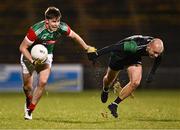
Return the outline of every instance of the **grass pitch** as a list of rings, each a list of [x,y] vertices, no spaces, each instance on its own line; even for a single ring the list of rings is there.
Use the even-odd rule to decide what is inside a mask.
[[[54,93],[44,94],[36,109],[33,114],[33,120],[29,121],[23,119],[24,95],[21,93],[0,93],[0,129],[46,129],[110,129],[121,129],[119,128],[127,129],[131,128],[136,129],[180,129],[180,97],[179,90],[150,90],[139,90],[135,92],[135,98],[133,99],[129,98],[123,101],[120,105],[118,109],[119,117],[118,119],[113,118],[109,112],[107,106],[116,96],[111,92],[107,103],[103,105],[100,101],[100,91],[87,91],[79,93]],[[104,118],[100,113],[107,113],[107,117]]]

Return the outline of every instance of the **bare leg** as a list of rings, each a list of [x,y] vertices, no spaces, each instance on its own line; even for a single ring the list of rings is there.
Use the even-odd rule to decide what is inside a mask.
[[[106,103],[108,98],[108,92],[110,91],[108,91],[112,84],[116,79],[117,75],[118,75],[119,71],[115,71],[111,69],[108,67],[107,72],[103,79],[103,91],[101,93],[101,99],[102,103]]]
[[[32,74],[22,74],[23,82],[23,88],[26,98],[26,102],[24,108],[24,118],[30,120],[32,119],[32,114],[28,114],[28,107],[29,107],[31,103],[32,97],[33,85],[32,87],[33,82],[33,78]]]
[[[47,83],[47,81],[49,77],[50,72],[50,68],[49,65],[46,65],[45,69],[41,71],[40,70],[39,76],[39,80],[38,85],[34,91],[32,100],[32,104],[36,105],[40,99]]]
[[[129,66],[128,69],[128,73],[130,81],[129,82],[120,92],[118,97],[116,98],[114,102],[109,105],[108,107],[111,112],[112,115],[116,118],[118,117],[117,110],[118,105],[119,103],[130,95],[131,95],[131,94],[138,86],[141,80],[142,74],[142,66],[140,65],[132,65],[134,66]]]
[[[132,65],[134,66],[129,66],[127,71],[128,71],[129,80],[130,80],[128,84],[120,91],[119,95],[120,99],[124,100],[126,98],[139,86],[142,76],[142,66],[140,65]]]
[[[109,88],[113,83],[116,79],[118,75],[119,71],[115,71],[108,67],[107,72],[103,79],[103,89],[104,91],[108,91]]]
[[[22,74],[23,82],[23,89],[26,97],[28,97],[32,95],[32,91],[33,87],[32,85],[33,81],[33,76],[30,74]]]

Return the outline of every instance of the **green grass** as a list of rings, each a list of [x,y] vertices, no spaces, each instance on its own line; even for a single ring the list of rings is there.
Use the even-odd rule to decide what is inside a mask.
[[[135,98],[133,99],[129,98],[120,104],[118,111],[119,115],[118,119],[113,118],[108,111],[107,106],[110,102],[114,100],[115,96],[112,92],[108,101],[105,105],[100,102],[100,91],[98,90],[96,91],[87,91],[80,93],[49,93],[48,95],[44,94],[36,109],[33,114],[33,120],[29,121],[23,119],[24,94],[20,93],[0,93],[0,129],[10,129],[14,128],[19,129],[45,129],[43,128],[52,129],[65,129],[69,128],[78,129],[92,129],[108,129],[117,128],[150,129],[180,129],[180,95],[179,90],[139,90],[135,92]],[[102,112],[108,112],[108,118],[103,118],[101,115]]]

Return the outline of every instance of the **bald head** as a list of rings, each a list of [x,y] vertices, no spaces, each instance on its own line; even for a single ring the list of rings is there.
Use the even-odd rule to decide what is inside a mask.
[[[161,53],[165,50],[164,49],[163,43],[161,39],[156,38],[154,39],[150,42],[150,43],[152,47],[153,48],[160,53]]]
[[[164,50],[164,46],[162,41],[163,40],[156,38],[154,39],[149,43],[147,47],[147,51],[149,52],[150,57],[156,57],[160,55]]]

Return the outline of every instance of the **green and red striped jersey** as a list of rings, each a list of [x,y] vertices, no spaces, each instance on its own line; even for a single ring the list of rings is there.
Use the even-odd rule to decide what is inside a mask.
[[[48,54],[52,54],[53,52],[54,46],[58,38],[59,38],[63,35],[67,36],[69,35],[71,30],[69,26],[65,23],[64,22],[60,22],[59,27],[57,30],[57,31],[52,32],[47,29],[45,23],[45,21],[40,21],[42,22],[39,22],[30,27],[25,38],[31,43],[30,49],[36,44],[41,44],[45,45],[45,46],[48,50]]]

